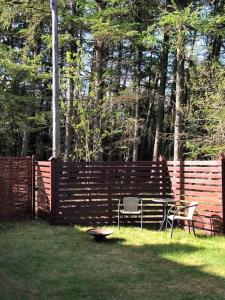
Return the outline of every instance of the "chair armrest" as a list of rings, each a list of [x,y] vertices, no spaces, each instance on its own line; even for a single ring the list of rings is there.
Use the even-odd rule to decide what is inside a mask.
[[[141,211],[142,213],[143,209],[143,202],[142,198],[139,198],[140,202],[138,205],[139,207],[140,205]]]
[[[138,196],[139,201],[138,206],[143,205],[143,201],[141,197],[140,199]]]
[[[189,205],[183,206],[179,208],[175,211],[174,216],[176,216],[178,212],[186,209],[192,207],[196,206],[196,204],[192,205]]]
[[[119,211],[120,209],[120,208],[122,205],[121,200],[122,202],[122,198],[120,198],[118,204],[117,203],[118,209]]]

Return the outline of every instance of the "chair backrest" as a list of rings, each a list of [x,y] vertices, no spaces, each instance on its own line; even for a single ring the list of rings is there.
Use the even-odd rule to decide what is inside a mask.
[[[126,211],[135,212],[133,211],[138,211],[138,207],[140,199],[137,197],[125,197],[123,198],[123,202],[124,210]]]
[[[198,203],[199,202],[192,202],[188,205],[192,206],[188,208],[187,218],[188,217],[190,219],[192,219],[195,211],[197,207]]]

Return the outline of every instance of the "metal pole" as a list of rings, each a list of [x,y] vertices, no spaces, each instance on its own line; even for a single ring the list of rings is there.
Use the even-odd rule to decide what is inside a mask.
[[[56,158],[60,155],[60,128],[59,124],[60,120],[59,105],[59,72],[58,59],[59,55],[58,50],[58,23],[57,4],[57,0],[50,0],[51,11],[52,21],[52,66],[53,64],[52,71],[52,124],[53,128],[52,145],[52,156]]]

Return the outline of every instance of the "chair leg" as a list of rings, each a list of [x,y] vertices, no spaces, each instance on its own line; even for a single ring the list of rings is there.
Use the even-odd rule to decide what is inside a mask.
[[[120,212],[118,210],[118,229],[120,229]]]
[[[194,222],[192,220],[192,226],[194,235],[196,235],[195,230]]]
[[[168,221],[168,217],[167,219],[168,215],[168,207],[166,203],[165,206],[165,228],[167,231],[168,223],[167,225]]]
[[[171,235],[171,239],[172,239],[174,227],[174,220],[172,220],[172,226]]]
[[[141,211],[141,229],[143,229],[143,213]]]
[[[188,221],[188,225],[189,235],[190,233],[190,221]]]
[[[161,224],[159,230],[160,232],[162,230],[164,223],[164,218],[161,222]]]

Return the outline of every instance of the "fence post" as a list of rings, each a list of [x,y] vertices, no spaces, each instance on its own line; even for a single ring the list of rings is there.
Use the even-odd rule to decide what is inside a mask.
[[[112,195],[111,186],[109,180],[109,167],[107,170],[107,181],[108,197],[108,224],[111,225],[112,225],[112,217],[113,213],[112,202]]]
[[[51,184],[51,188],[50,207],[50,222],[52,225],[56,224],[56,216],[58,215],[59,199],[58,177],[59,173],[59,166],[60,168],[59,160],[55,158],[51,158],[50,160]]]
[[[162,164],[162,198],[166,198],[167,197],[167,193],[166,188],[167,187],[166,183],[167,167],[167,162],[165,157],[161,155],[159,156],[159,160]]]
[[[220,155],[217,159],[221,161],[221,167],[222,183],[222,203],[223,219],[223,234],[225,234],[225,155]]]
[[[31,218],[34,219],[36,218],[36,204],[35,189],[36,191],[35,182],[35,162],[36,164],[35,159],[35,155],[32,155],[32,180],[31,178],[32,182],[32,211]]]

